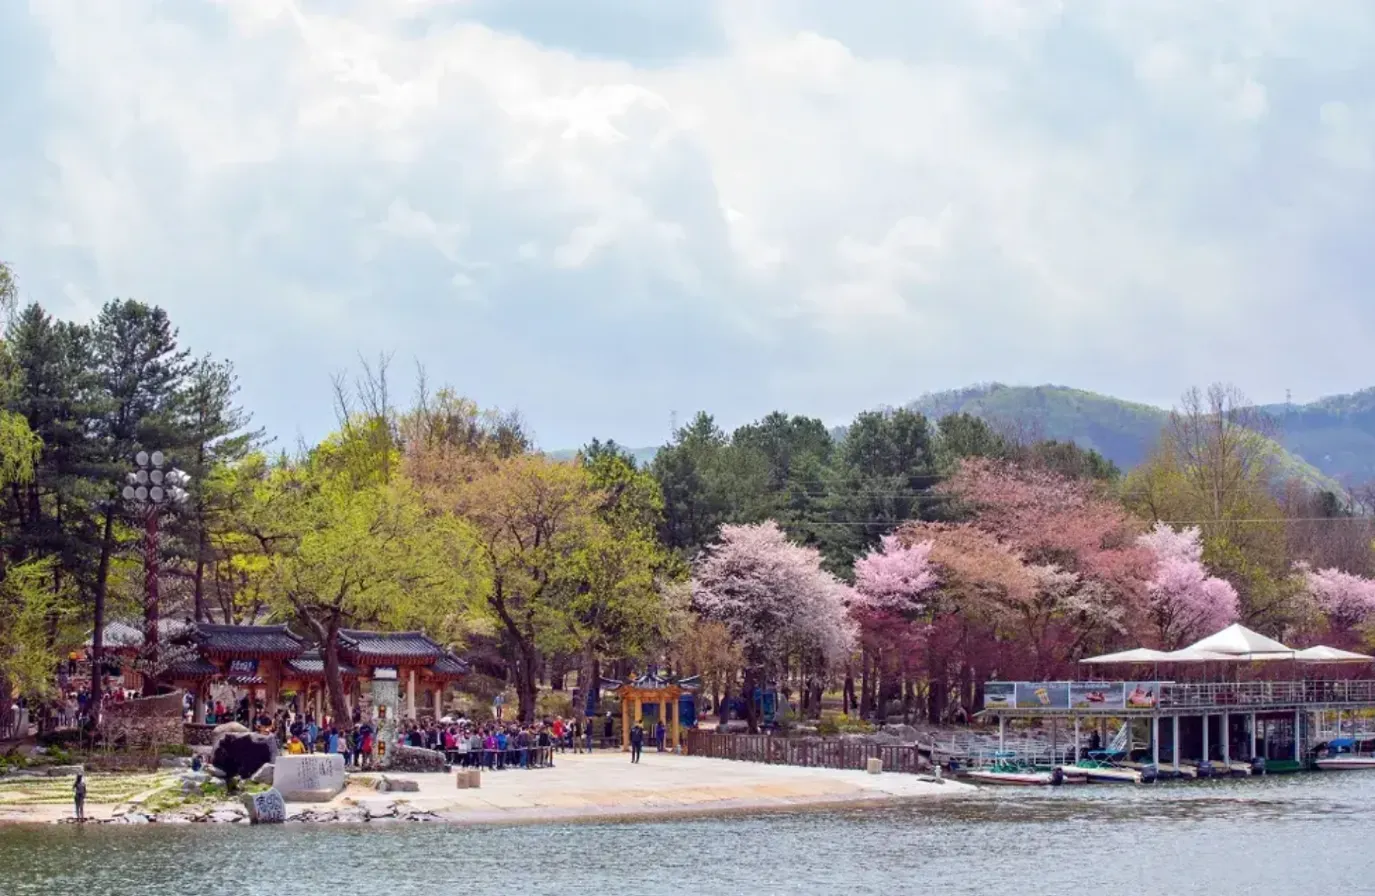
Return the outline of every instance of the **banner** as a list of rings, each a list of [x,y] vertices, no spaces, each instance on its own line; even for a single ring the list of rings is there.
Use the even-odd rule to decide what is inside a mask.
[[[1157,705],[1159,690],[1159,682],[1150,681],[1124,682],[1124,687],[1126,692],[1125,705],[1126,709],[1154,709]]]
[[[398,671],[396,667],[375,667],[372,671],[372,678],[375,680],[394,681],[398,679]]]
[[[1069,682],[1018,682],[1016,686],[1016,708],[1023,709],[1064,710],[1069,709]]]
[[[1123,709],[1124,703],[1125,685],[1121,682],[1072,682],[1070,686],[1070,705],[1072,709],[1092,710]]]
[[[984,709],[1007,709],[1015,706],[1015,682],[987,682],[984,687],[984,698],[983,703]]]

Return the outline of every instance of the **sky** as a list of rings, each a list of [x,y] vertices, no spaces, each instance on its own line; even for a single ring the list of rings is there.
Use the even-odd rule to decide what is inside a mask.
[[[402,399],[417,369],[486,405],[520,410],[545,448],[568,448],[600,436],[634,446],[663,443],[671,424],[705,408],[727,429],[779,408],[841,424],[859,411],[977,382],[1060,383],[1168,406],[1187,387],[1228,380],[1259,401],[1306,400],[1375,385],[1367,354],[1375,333],[1375,252],[1375,3],[1355,0],[684,0],[13,0],[0,7],[0,257],[17,271],[24,297],[63,317],[90,319],[108,298],[135,298],[167,308],[188,348],[233,360],[255,419],[286,442],[319,438],[334,426],[330,377],[386,353]]]

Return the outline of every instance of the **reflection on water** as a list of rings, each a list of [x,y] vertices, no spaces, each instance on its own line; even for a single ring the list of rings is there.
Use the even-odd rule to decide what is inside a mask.
[[[1263,780],[1161,785],[984,791],[973,798],[844,811],[634,823],[470,828],[429,825],[308,826],[254,829],[221,826],[0,828],[0,894],[101,896],[215,896],[382,893],[388,896],[466,892],[639,894],[729,893],[747,886],[750,893],[967,893],[1039,896],[1095,892],[1142,896],[1199,892],[1211,896],[1348,892],[1369,873],[1365,845],[1375,813],[1375,771],[1271,777]]]

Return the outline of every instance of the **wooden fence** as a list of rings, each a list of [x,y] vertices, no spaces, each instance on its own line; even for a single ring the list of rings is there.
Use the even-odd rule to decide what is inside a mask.
[[[752,762],[810,767],[864,770],[869,758],[881,758],[884,771],[916,773],[929,770],[929,760],[916,744],[882,744],[835,738],[791,738],[767,735],[726,734],[700,730],[688,730],[684,740],[684,750],[687,755]]]

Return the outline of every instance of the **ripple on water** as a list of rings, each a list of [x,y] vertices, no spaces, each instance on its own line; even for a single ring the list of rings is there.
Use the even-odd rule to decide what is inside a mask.
[[[734,892],[856,894],[906,892],[1022,894],[1036,896],[1094,891],[1147,896],[1158,893],[1261,894],[1352,891],[1351,882],[1367,875],[1366,834],[1375,818],[1375,772],[1136,787],[1066,787],[1053,790],[990,790],[966,799],[809,813],[681,819],[656,823],[600,823],[478,828],[441,826],[298,826],[252,829],[225,826],[0,828],[0,892],[17,896],[73,894],[80,896],[222,896],[379,892],[391,896],[445,892],[515,892],[523,896],[572,892],[666,894]]]

